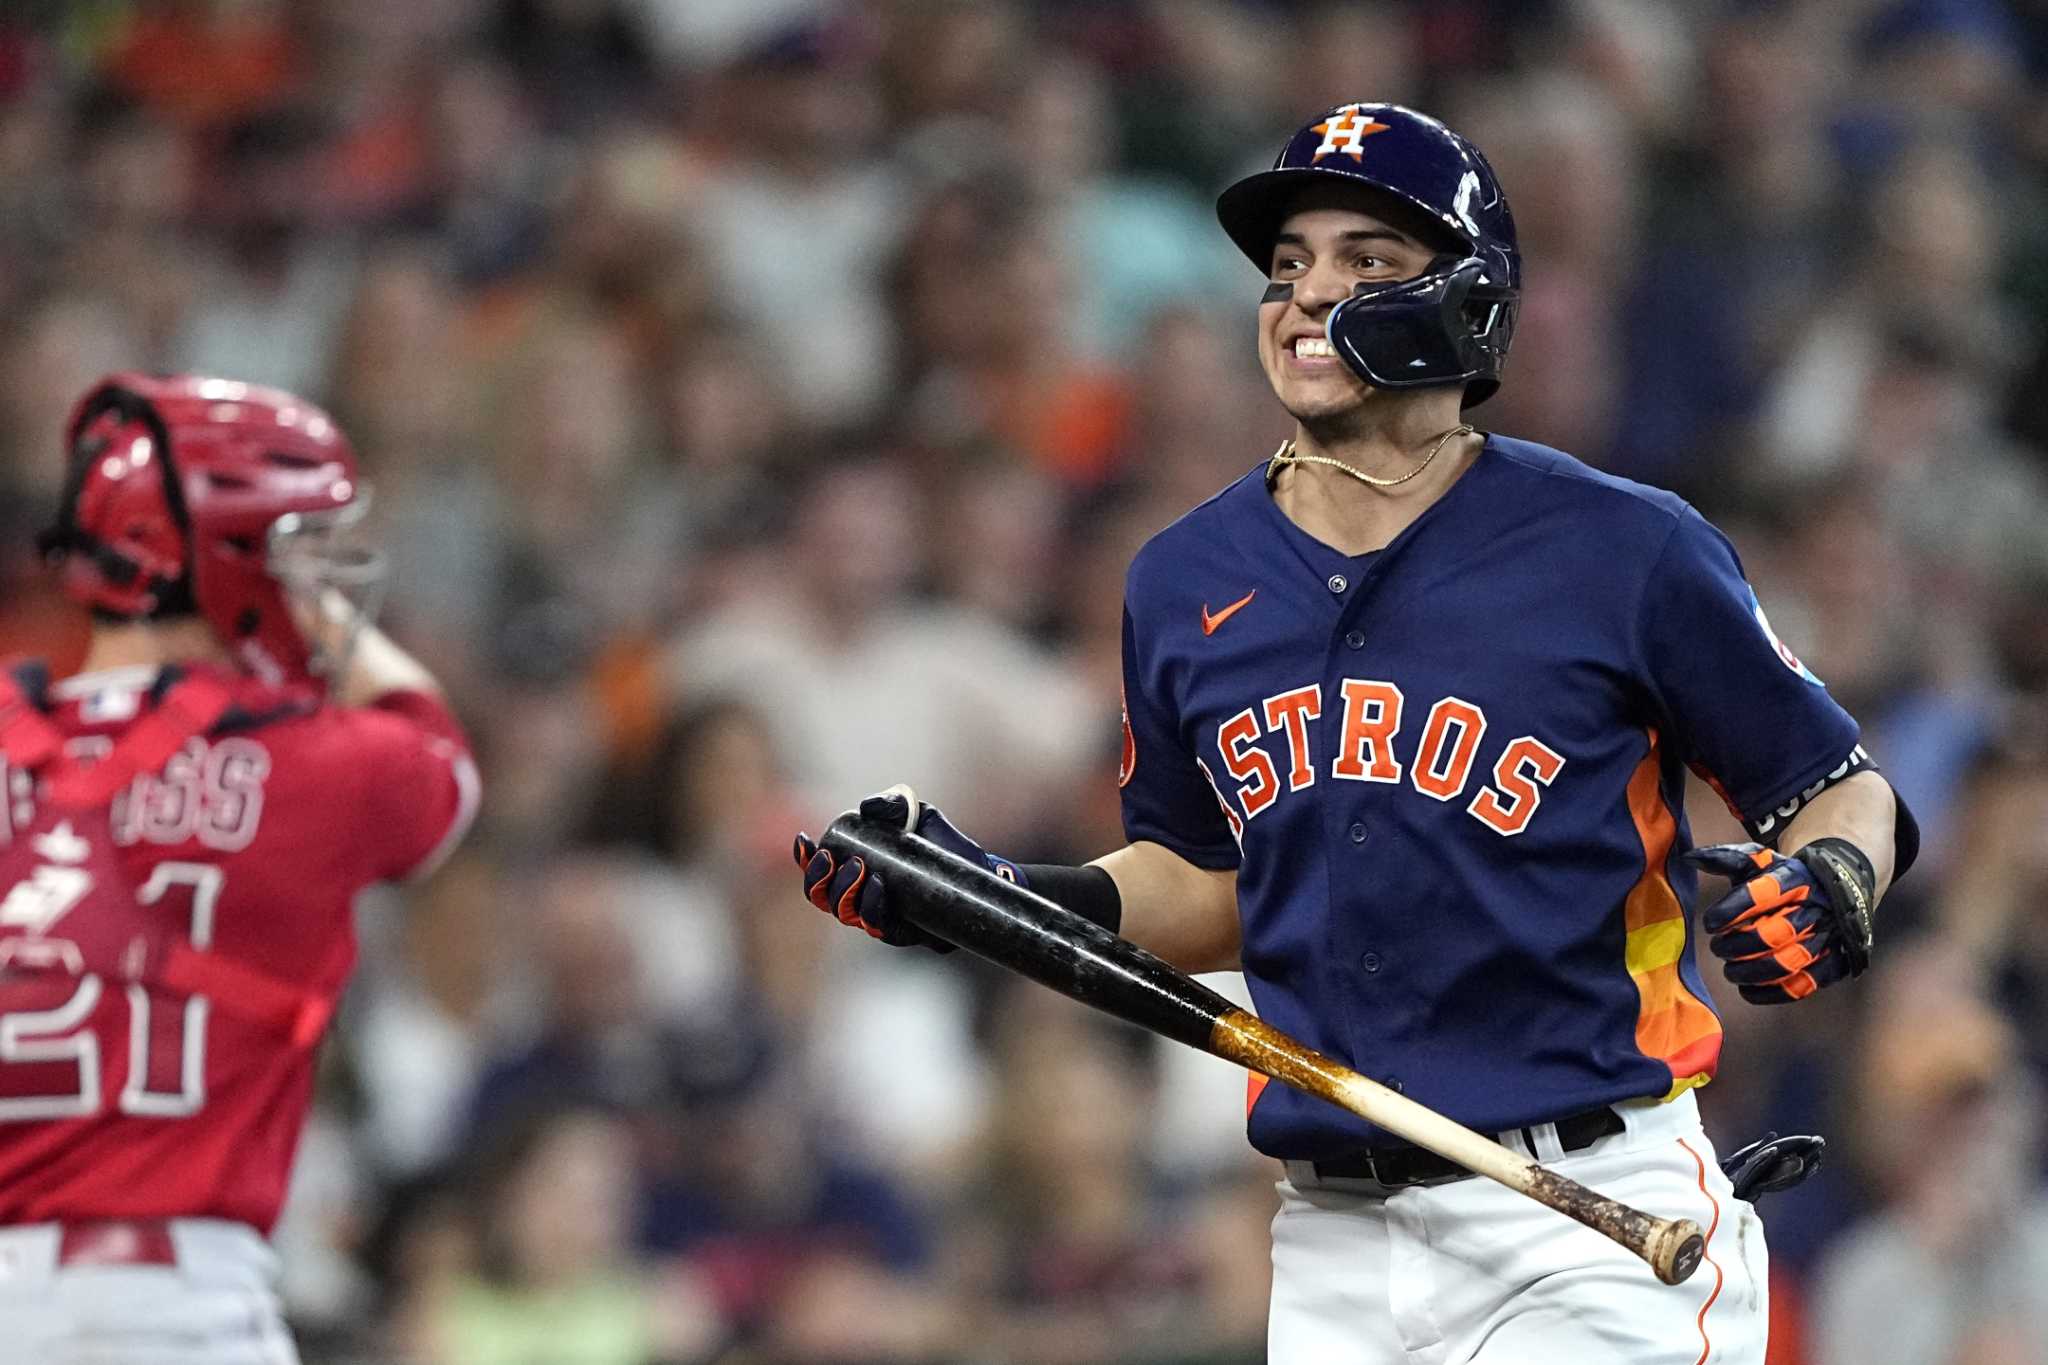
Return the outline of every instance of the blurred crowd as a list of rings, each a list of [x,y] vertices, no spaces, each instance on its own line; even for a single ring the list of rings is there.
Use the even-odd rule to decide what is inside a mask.
[[[1825,1131],[1835,1145],[1820,1177],[1770,1202],[1776,1365],[2045,1365],[2048,1342],[2048,405],[2048,4],[2034,0],[238,0],[12,0],[0,26],[0,649],[75,658],[83,627],[41,580],[30,537],[56,498],[66,405],[114,368],[196,370],[290,387],[328,404],[361,448],[395,570],[384,623],[445,680],[478,745],[488,793],[478,833],[435,878],[363,905],[364,967],[339,1026],[279,1241],[309,1365],[665,1365],[824,1362],[1214,1365],[1261,1360],[1274,1168],[1242,1143],[1243,1078],[962,960],[882,950],[802,902],[789,841],[880,786],[909,779],[989,846],[1023,859],[1083,861],[1121,843],[1115,786],[1121,574],[1142,539],[1266,455],[1287,428],[1254,363],[1257,277],[1215,227],[1212,196],[1323,106],[1386,98],[1436,111],[1489,151],[1521,223],[1528,282],[1505,388],[1474,420],[1683,493],[1730,531],[1776,626],[1843,700],[1926,833],[1920,864],[1883,906],[1874,975],[1780,1013],[1722,1000],[1730,1041],[1702,1108],[1723,1150],[1766,1129]],[[1701,843],[1735,832],[1703,789],[1690,804]]]

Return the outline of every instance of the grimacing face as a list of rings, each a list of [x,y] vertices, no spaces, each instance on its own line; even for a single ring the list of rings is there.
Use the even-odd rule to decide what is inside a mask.
[[[1292,286],[1288,296],[1259,305],[1259,358],[1273,390],[1291,416],[1304,421],[1333,417],[1367,402],[1376,391],[1348,369],[1329,344],[1324,329],[1330,310],[1361,284],[1398,282],[1419,276],[1439,251],[1364,206],[1361,196],[1342,187],[1305,193],[1281,224],[1268,270],[1272,286]]]

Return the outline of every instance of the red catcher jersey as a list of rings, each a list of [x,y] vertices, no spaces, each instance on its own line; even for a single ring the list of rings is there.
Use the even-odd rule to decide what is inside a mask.
[[[476,808],[478,779],[457,721],[437,699],[416,692],[394,692],[363,708],[328,706],[216,669],[232,700],[227,712],[155,770],[138,774],[103,808],[77,815],[56,810],[40,777],[0,763],[0,1223],[179,1216],[236,1219],[267,1234],[277,1217],[310,1098],[316,1048],[355,962],[352,900],[366,885],[420,873],[460,838]],[[157,669],[84,674],[53,686],[39,702],[71,757],[106,754],[167,695]]]

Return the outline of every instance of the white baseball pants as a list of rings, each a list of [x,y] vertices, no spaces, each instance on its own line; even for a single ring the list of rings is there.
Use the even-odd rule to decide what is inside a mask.
[[[1599,1191],[1662,1217],[1692,1217],[1708,1235],[1704,1262],[1684,1285],[1666,1286],[1637,1258],[1602,1236],[1483,1177],[1380,1194],[1370,1181],[1318,1179],[1306,1163],[1289,1163],[1273,1228],[1273,1277],[1268,1356],[1273,1365],[1763,1365],[1767,1341],[1767,1256],[1761,1223],[1752,1207],[1736,1199],[1699,1124],[1696,1102],[1687,1093],[1667,1105],[1646,1100],[1617,1106],[1628,1128],[1565,1156],[1548,1124],[1535,1129],[1535,1151],[1516,1133],[1499,1135],[1504,1143]]]
[[[25,1365],[299,1365],[273,1289],[277,1265],[275,1252],[251,1227],[218,1220],[178,1219],[169,1224],[176,1265],[123,1264],[115,1254],[102,1263],[60,1264],[61,1229],[53,1223],[0,1228],[0,1358]]]

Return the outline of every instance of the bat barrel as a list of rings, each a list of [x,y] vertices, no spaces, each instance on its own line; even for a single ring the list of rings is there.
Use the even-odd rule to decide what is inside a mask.
[[[1475,1172],[1539,1201],[1607,1237],[1644,1259],[1665,1284],[1679,1284],[1696,1270],[1704,1250],[1704,1238],[1695,1222],[1659,1218],[1603,1195],[1522,1156],[1302,1044],[1253,1015],[1240,1011],[1224,1016],[1216,1028],[1213,1052],[1327,1101]]]
[[[1073,913],[911,833],[847,813],[834,820],[819,841],[840,861],[856,855],[898,895],[891,896],[891,907],[920,928],[1093,1007],[1184,1044],[1211,1052],[1211,1034],[1217,1019],[1237,1006],[1188,978],[1152,954]]]

